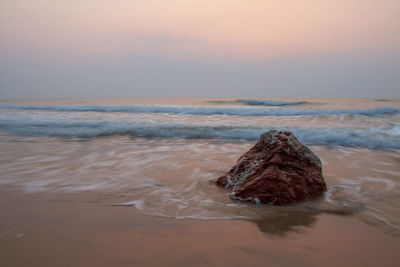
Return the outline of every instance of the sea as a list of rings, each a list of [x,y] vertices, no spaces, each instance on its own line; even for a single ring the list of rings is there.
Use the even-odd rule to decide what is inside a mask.
[[[111,206],[125,206],[151,216],[166,217],[181,220],[246,220],[258,222],[261,230],[273,233],[300,226],[312,225],[317,214],[332,214],[336,216],[352,216],[374,227],[384,234],[400,237],[400,99],[391,99],[239,98],[179,98],[175,99],[70,99],[0,100],[0,188],[18,190],[26,194],[37,194],[43,192],[66,194],[76,194],[95,193],[99,202]],[[291,131],[321,159],[328,190],[320,198],[303,203],[280,207],[236,201],[229,198],[229,192],[214,185],[214,181],[228,171],[242,154],[252,147],[262,133],[272,129]]]

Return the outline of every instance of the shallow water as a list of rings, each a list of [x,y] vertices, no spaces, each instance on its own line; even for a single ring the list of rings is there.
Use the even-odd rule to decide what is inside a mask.
[[[318,214],[333,214],[337,216],[352,216],[375,227],[384,233],[400,237],[400,193],[399,189],[400,169],[400,101],[316,99],[279,99],[275,104],[269,100],[261,106],[254,107],[255,101],[246,106],[246,101],[198,99],[145,100],[23,101],[3,103],[0,107],[0,188],[16,188],[27,193],[48,192],[96,192],[100,201],[107,205],[133,206],[143,214],[180,219],[193,219],[208,220],[219,219],[248,220],[254,222],[261,231],[273,234],[285,234],[299,226],[312,228]],[[249,149],[261,133],[272,128],[290,130],[316,154],[321,158],[328,191],[318,200],[286,207],[275,207],[232,201],[228,192],[215,186],[213,182],[233,165],[240,155]]]

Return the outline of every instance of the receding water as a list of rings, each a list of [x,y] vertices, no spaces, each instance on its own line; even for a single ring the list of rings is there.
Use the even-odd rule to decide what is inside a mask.
[[[315,220],[315,216],[322,213],[336,214],[340,216],[353,216],[391,235],[400,236],[400,124],[399,101],[351,100],[300,100],[282,99],[271,107],[267,105],[254,107],[258,102],[251,102],[232,100],[208,100],[195,99],[166,101],[149,100],[147,104],[132,99],[132,104],[122,100],[92,100],[87,103],[51,101],[44,103],[3,103],[0,107],[0,187],[14,187],[29,193],[46,191],[53,192],[96,192],[106,205],[133,206],[144,214],[184,219],[188,218],[205,220],[218,219],[237,219],[255,221],[262,231],[271,232],[287,231],[297,225],[311,226]],[[229,197],[229,192],[216,187],[213,182],[233,165],[240,155],[252,146],[260,134],[269,129],[281,129],[293,131],[300,141],[306,144],[321,158],[328,190],[320,199],[301,204],[285,207],[273,207],[233,201]]]

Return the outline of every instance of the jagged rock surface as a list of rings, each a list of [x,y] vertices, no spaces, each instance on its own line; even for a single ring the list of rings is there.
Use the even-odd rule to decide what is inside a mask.
[[[272,205],[284,205],[292,203],[311,199],[321,195],[326,189],[326,185],[322,173],[322,165],[320,159],[304,145],[300,143],[294,135],[290,132],[272,130],[262,134],[257,143],[247,152],[241,156],[237,162],[227,174],[219,178],[216,182],[217,185],[232,190],[231,198],[246,201],[252,201],[256,203],[264,203]]]

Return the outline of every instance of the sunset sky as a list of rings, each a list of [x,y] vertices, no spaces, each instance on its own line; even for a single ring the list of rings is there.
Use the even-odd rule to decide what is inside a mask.
[[[400,97],[400,0],[173,0],[0,0],[0,98],[127,97]]]

